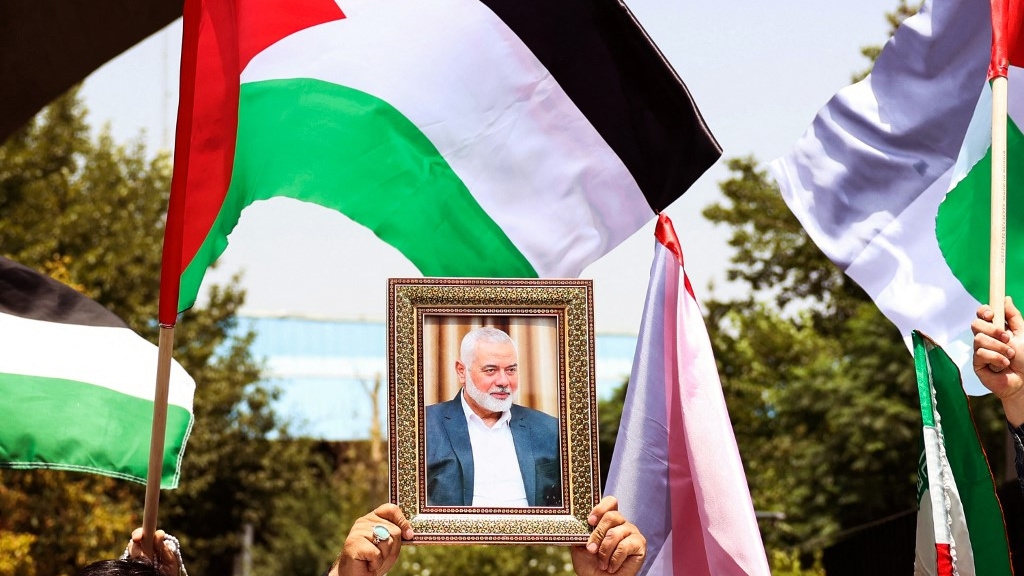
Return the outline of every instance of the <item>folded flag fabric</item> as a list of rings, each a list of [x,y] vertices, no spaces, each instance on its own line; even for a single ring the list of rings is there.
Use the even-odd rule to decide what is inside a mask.
[[[915,330],[912,335],[923,426],[923,448],[920,459],[918,488],[919,510],[914,574],[936,576],[1008,576],[1012,574],[1005,524],[992,476],[971,415],[967,397],[963,391],[958,368],[941,348]]]
[[[0,410],[0,468],[45,468],[89,472],[145,483],[147,475],[157,367],[157,347],[129,329],[123,321],[101,305],[65,285],[0,256]],[[172,363],[165,449],[163,457],[161,488],[177,488],[181,461],[193,419],[192,410],[195,382],[176,361]]]
[[[623,514],[635,522],[647,539],[648,559],[640,574],[706,576],[770,575],[769,569],[748,487],[724,397],[708,333],[684,268],[681,248],[668,216],[660,215],[657,225],[655,255],[639,337],[605,492],[617,497]]]
[[[172,324],[174,313],[192,306],[205,270],[226,248],[227,238],[247,205],[274,197],[287,197],[336,209],[401,251],[427,276],[571,277],[625,239],[681,195],[722,153],[680,79],[623,4],[615,0],[440,0],[428,3],[411,0],[243,0],[231,3],[187,0],[185,11],[182,75],[174,176],[165,243],[160,322]]]
[[[928,0],[917,14],[905,21],[884,48],[868,78],[840,91],[818,114],[812,124],[787,155],[772,162],[771,169],[791,210],[823,252],[872,297],[882,312],[900,329],[910,349],[912,330],[920,328],[941,345],[960,368],[965,388],[971,395],[988,393],[971,370],[972,340],[970,325],[981,302],[988,302],[990,203],[991,90],[986,73],[990,64],[992,30],[989,0]],[[1024,80],[1013,66],[1009,67],[1010,105],[1007,245],[1012,247],[1024,244],[1024,211],[1012,208],[1024,199],[1024,180],[1014,165],[1024,154],[1024,140],[1018,127],[1024,116]],[[1024,297],[1024,277],[1010,274],[1005,291],[1016,298]],[[1007,254],[1008,270],[1024,267],[1024,251],[1010,249]]]

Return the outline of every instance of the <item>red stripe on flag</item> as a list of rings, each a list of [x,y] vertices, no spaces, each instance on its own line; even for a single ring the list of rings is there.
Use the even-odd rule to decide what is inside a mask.
[[[673,573],[680,574],[685,572],[688,564],[695,564],[690,569],[700,569],[706,566],[691,560],[703,556],[702,546],[694,546],[695,543],[703,544],[702,539],[695,537],[685,520],[699,515],[693,484],[693,477],[686,443],[680,387],[677,377],[679,370],[677,353],[679,294],[679,279],[680,267],[670,266],[666,268],[664,288],[664,307],[662,311],[664,331],[663,350],[665,396],[667,403],[668,478],[671,514],[672,566]],[[671,234],[671,240],[676,241],[670,221],[664,219],[668,228],[663,229],[662,220],[660,217],[656,237],[660,242],[666,234]],[[674,251],[668,243],[662,242],[678,259],[680,254],[677,240]],[[710,576],[705,572],[695,572],[693,576]]]
[[[672,223],[668,216],[663,213],[659,213],[655,231],[655,236],[656,240],[667,248],[671,252],[675,255],[680,267],[684,267],[684,260],[680,243],[676,234]],[[686,292],[696,301],[696,298],[688,276],[684,274],[683,280]]]
[[[686,437],[681,386],[679,380],[678,349],[680,300],[679,283],[683,259],[682,251],[671,220],[661,212],[655,230],[655,238],[672,254],[679,266],[666,266],[664,289],[664,301],[663,316],[664,336],[662,353],[666,378],[664,383],[667,402],[668,477],[671,514],[671,565],[673,574],[689,573],[693,576],[709,576],[707,562],[697,562],[693,559],[705,558],[704,541],[688,520],[699,517],[700,513],[694,486],[694,473],[691,469]],[[693,296],[686,275],[682,273],[685,289]]]
[[[200,0],[187,0],[184,8],[178,118],[176,128],[174,166],[162,256],[160,298],[158,318],[161,325],[172,326],[176,320],[181,273],[200,245],[193,240],[196,226],[208,231],[226,195],[234,152],[239,87],[236,75],[232,82],[227,81],[232,72],[238,72],[237,51],[227,49],[236,38],[233,12],[227,2],[213,2],[212,6]],[[217,157],[192,165],[193,155],[193,141],[210,146],[214,150],[220,147]],[[211,121],[210,114],[219,112],[219,116]],[[187,211],[190,230],[185,230]],[[191,190],[198,191],[190,197],[185,195]],[[224,49],[217,50],[217,40]]]
[[[1009,65],[1020,65],[1024,60],[1024,40],[1020,33],[1024,19],[1024,11],[1019,0],[991,0],[992,28],[992,38],[991,59],[988,74],[989,80],[998,77],[1006,77]]]
[[[185,5],[179,104],[173,174],[163,251],[159,320],[162,325],[174,325],[177,316],[181,275],[201,247],[219,213],[230,184],[236,143],[241,70],[254,56],[272,44],[293,33],[320,23],[345,18],[339,7],[329,0],[240,0],[236,3],[217,1],[187,0]]]
[[[943,544],[937,543],[936,546],[937,570],[937,576],[954,576],[952,557],[951,554],[951,548],[949,544]]]
[[[294,0],[246,0],[239,2],[238,14],[240,63],[243,70],[253,57],[280,40],[296,32],[323,23],[338,20],[346,17],[335,2],[327,0],[309,0],[299,3]]]

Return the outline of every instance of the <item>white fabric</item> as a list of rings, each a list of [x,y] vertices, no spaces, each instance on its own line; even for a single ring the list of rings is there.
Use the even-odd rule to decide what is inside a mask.
[[[0,313],[0,373],[37,376],[88,383],[147,400],[154,401],[157,367],[158,347],[127,328],[90,326],[40,321]],[[168,402],[192,412],[195,382],[177,361],[172,360]]]
[[[605,491],[619,499],[619,509],[638,526],[648,542],[648,561],[638,574],[650,576],[676,574],[691,576],[771,576],[708,333],[696,299],[688,290],[682,263],[666,246],[679,243],[673,231],[668,244],[657,243],[633,367]],[[667,216],[661,215],[658,230],[672,230]]]

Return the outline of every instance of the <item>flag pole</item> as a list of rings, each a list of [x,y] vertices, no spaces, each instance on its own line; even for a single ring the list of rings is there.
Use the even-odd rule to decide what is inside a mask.
[[[154,549],[154,539],[157,523],[167,419],[170,372],[173,348],[174,325],[160,325],[157,370],[152,427],[143,518],[143,532],[142,547],[144,552],[151,557]]]
[[[994,313],[993,322],[998,326],[1005,324],[1005,312],[1004,308],[1006,273],[1006,206],[1007,184],[1007,146],[1008,82],[1005,74],[992,78],[991,82],[993,103],[992,108],[992,150],[990,262],[989,303]]]

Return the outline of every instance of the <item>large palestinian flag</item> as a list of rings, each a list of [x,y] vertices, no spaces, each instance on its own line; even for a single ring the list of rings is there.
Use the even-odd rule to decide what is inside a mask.
[[[61,283],[0,256],[0,468],[45,468],[90,472],[145,483],[148,470],[157,363],[157,347],[128,328],[122,320],[101,305]],[[161,488],[177,488],[184,447],[193,421],[192,406],[195,383],[176,361],[171,370]]]
[[[992,95],[987,73],[999,67],[1004,75],[1016,54],[1023,52],[1012,45],[1004,51],[1002,64],[994,65],[992,6],[1005,0],[927,0],[917,14],[903,22],[881,52],[869,77],[838,92],[786,155],[772,162],[772,170],[787,204],[822,251],[871,296],[882,312],[899,328],[909,348],[914,328],[930,334],[960,368],[965,388],[970,394],[987,394],[971,367],[973,333],[969,330],[979,304],[988,301],[989,269]],[[1009,67],[1007,270],[1006,293],[1018,300],[1024,299],[1024,277],[1011,272],[1024,266],[1024,209],[1024,182],[1019,169],[1024,153],[1024,140],[1019,129],[1024,118],[1024,75]],[[997,32],[1019,25],[1019,13],[996,10]],[[1016,34],[995,36],[1019,44]]]
[[[572,277],[646,223],[683,193],[721,154],[683,84],[623,4],[615,0],[441,0],[426,2],[411,0],[241,0],[234,2],[187,0],[185,11],[181,92],[173,185],[165,245],[160,320],[173,325],[175,313],[193,304],[206,268],[222,253],[245,206],[273,197],[290,197],[340,211],[398,249],[427,276]]]

